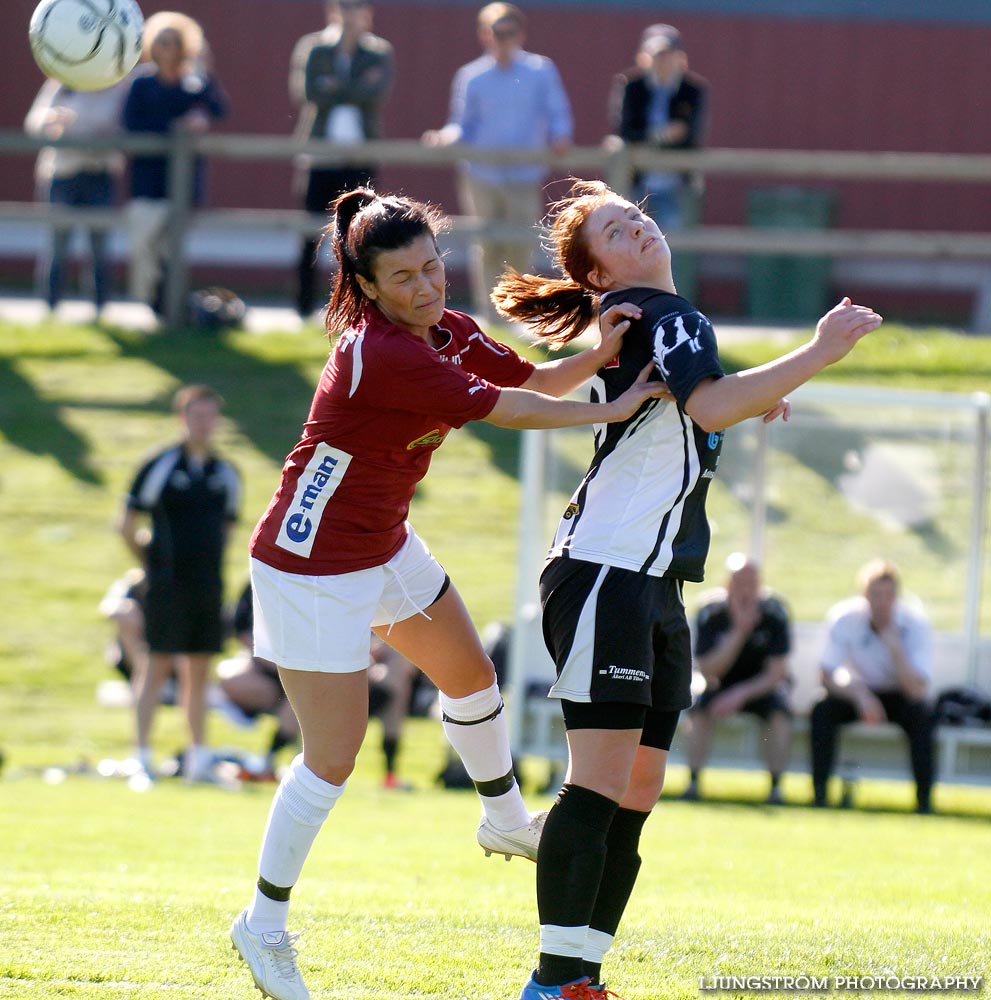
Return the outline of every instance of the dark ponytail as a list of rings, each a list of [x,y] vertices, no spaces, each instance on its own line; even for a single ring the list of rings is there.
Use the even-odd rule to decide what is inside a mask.
[[[445,229],[445,219],[435,207],[404,197],[378,194],[370,188],[362,187],[342,194],[330,205],[334,217],[324,231],[324,239],[328,238],[339,267],[334,279],[326,320],[328,333],[356,325],[360,322],[366,299],[358,280],[359,276],[370,282],[374,280],[374,267],[377,256],[382,252],[406,247],[420,236],[428,235],[436,242],[437,235]]]

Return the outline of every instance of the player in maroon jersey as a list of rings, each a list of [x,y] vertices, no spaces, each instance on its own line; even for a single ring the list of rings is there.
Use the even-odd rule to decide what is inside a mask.
[[[287,459],[280,485],[251,542],[255,654],[276,663],[302,731],[303,753],[293,762],[275,795],[261,849],[258,884],[252,904],[233,922],[231,937],[261,990],[277,1000],[306,1000],[309,995],[298,970],[292,936],[286,931],[289,897],[317,833],[346,784],[367,727],[369,628],[424,671],[440,690],[445,732],[475,783],[484,810],[476,836],[484,851],[535,859],[544,816],[528,814],[514,776],[503,705],[492,666],[457,590],[407,522],[409,504],[434,452],[450,429],[475,419],[516,428],[558,427],[627,419],[648,399],[666,395],[665,384],[642,378],[612,403],[592,404],[555,398],[570,393],[617,353],[626,327],[639,310],[622,303],[602,316],[600,342],[580,354],[536,365],[486,336],[469,316],[445,309],[445,268],[436,240],[442,219],[432,208],[409,199],[358,189],[337,198],[329,234],[339,266],[328,311],[328,330],[343,329],[321,378],[300,441]]]

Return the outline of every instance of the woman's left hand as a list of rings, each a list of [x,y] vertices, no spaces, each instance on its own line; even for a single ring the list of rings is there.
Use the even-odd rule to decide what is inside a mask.
[[[600,315],[598,321],[600,336],[599,343],[595,349],[602,358],[604,363],[612,360],[619,352],[624,334],[629,328],[631,321],[641,318],[642,310],[633,303],[626,302],[611,306]]]
[[[787,398],[782,398],[769,410],[763,416],[763,422],[768,424],[780,416],[784,421],[788,421],[791,414],[791,405]]]

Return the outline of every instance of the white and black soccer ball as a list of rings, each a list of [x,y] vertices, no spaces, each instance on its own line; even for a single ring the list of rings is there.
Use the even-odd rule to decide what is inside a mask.
[[[30,21],[29,40],[34,57],[42,72],[75,90],[84,91],[104,89],[123,79],[135,66],[141,54],[144,18],[135,0],[41,0]]]

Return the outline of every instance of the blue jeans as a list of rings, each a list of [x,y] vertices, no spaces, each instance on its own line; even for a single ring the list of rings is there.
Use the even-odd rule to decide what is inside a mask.
[[[105,172],[82,172],[73,176],[53,178],[48,197],[52,204],[80,207],[110,207],[115,203],[116,181],[112,174]],[[48,245],[39,258],[37,266],[38,281],[46,296],[49,307],[54,308],[61,298],[65,280],[65,272],[73,229],[57,227],[52,232]],[[106,302],[109,286],[109,263],[107,255],[107,231],[88,230],[91,253],[91,296],[98,309]]]

